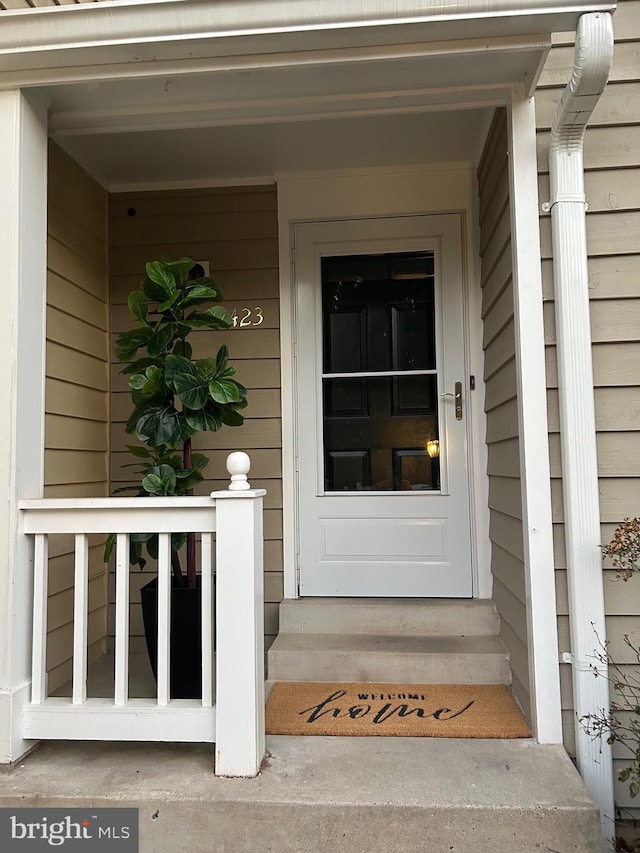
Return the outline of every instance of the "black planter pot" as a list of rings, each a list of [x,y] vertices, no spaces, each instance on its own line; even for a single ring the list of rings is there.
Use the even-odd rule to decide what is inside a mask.
[[[199,575],[196,589],[171,588],[170,666],[170,698],[198,699],[202,697],[202,644],[201,614],[202,600]],[[157,623],[158,609],[157,578],[154,579],[141,588],[141,599],[147,649],[154,677],[157,681]]]

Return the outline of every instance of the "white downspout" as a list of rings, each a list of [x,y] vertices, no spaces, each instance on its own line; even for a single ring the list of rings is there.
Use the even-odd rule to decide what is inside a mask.
[[[549,155],[551,199],[545,210],[551,210],[564,512],[572,653],[564,657],[572,666],[578,770],[600,808],[604,849],[609,850],[614,830],[614,794],[611,746],[587,734],[579,719],[587,714],[609,708],[609,693],[606,669],[595,659],[606,638],[600,524],[588,279],[583,154],[584,134],[587,122],[605,87],[613,57],[613,27],[610,13],[583,14],[578,24],[573,72],[554,117]],[[597,665],[603,677],[594,677],[593,666]]]

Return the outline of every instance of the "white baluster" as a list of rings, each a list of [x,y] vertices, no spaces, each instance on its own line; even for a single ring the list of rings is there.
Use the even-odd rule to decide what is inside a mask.
[[[203,533],[201,539],[201,566],[202,628],[202,705],[210,708],[213,704],[213,611],[214,606],[213,591],[213,576],[212,551],[213,537],[211,533]]]
[[[73,679],[72,700],[73,704],[81,704],[85,702],[87,697],[87,646],[88,624],[88,580],[89,558],[89,543],[87,534],[75,534],[75,578],[74,601],[74,632],[73,655]]]
[[[120,533],[116,539],[116,596],[115,641],[115,689],[114,700],[116,705],[125,705],[128,699],[129,659],[129,535]]]
[[[157,697],[159,705],[168,705],[170,698],[170,618],[171,578],[171,533],[159,533],[158,567],[158,648],[157,671]]]
[[[36,534],[35,538],[34,561],[34,599],[33,622],[32,667],[32,703],[39,704],[46,698],[46,653],[47,619],[48,571],[48,534]]]

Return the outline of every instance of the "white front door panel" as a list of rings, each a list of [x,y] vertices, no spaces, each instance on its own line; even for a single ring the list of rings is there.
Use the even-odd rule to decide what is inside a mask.
[[[466,424],[466,394],[460,216],[440,215],[308,223],[296,225],[298,498],[300,594],[313,596],[472,596],[472,574]],[[434,439],[440,455],[433,455]]]

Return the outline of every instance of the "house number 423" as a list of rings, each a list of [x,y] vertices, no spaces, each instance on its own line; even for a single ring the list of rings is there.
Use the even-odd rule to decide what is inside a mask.
[[[238,309],[234,309],[231,314],[234,328],[243,328],[260,326],[264,321],[263,309],[259,306],[257,306],[252,309],[247,307],[239,308],[240,314],[238,313]]]

